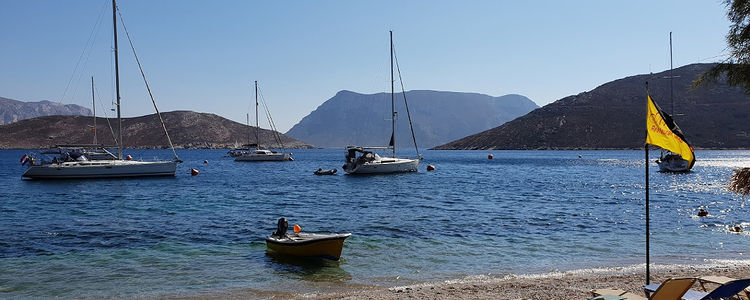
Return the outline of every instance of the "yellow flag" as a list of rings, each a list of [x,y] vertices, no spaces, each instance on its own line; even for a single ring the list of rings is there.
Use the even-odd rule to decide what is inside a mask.
[[[647,120],[646,124],[647,130],[647,134],[646,143],[652,145],[660,147],[664,149],[680,155],[681,157],[689,162],[689,168],[693,166],[694,162],[694,154],[693,149],[686,141],[680,129],[673,120],[671,116],[662,111],[651,98],[650,95],[647,95]]]

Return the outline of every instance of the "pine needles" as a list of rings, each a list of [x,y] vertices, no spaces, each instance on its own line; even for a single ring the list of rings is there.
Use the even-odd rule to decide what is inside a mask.
[[[735,170],[735,172],[731,179],[731,184],[730,182],[729,190],[737,193],[744,196],[750,194],[750,168],[740,168],[742,169]]]

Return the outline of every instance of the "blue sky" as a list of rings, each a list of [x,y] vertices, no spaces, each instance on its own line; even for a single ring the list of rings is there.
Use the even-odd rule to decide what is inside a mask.
[[[370,94],[389,90],[388,30],[394,30],[394,39],[406,90],[422,89],[481,93],[497,96],[513,93],[524,95],[541,105],[594,88],[609,81],[631,75],[662,71],[669,68],[669,31],[673,32],[675,67],[698,62],[714,62],[726,54],[725,34],[728,30],[725,5],[720,1],[403,1],[230,1],[122,0],[118,3],[161,111],[188,110],[213,113],[243,123],[253,97],[252,82],[257,79],[279,130],[284,132],[341,89]],[[48,100],[91,107],[90,76],[96,77],[98,96],[97,111],[111,108],[114,100],[110,0],[45,1],[33,0],[23,1],[1,0],[0,5],[0,96],[25,101]],[[120,26],[120,64],[124,116],[138,116],[154,112],[124,34]]]

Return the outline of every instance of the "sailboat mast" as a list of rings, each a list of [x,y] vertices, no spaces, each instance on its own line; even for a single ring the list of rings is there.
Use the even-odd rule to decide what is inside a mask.
[[[393,58],[393,50],[392,31],[389,31],[390,35],[390,59],[391,81],[391,94],[392,114],[391,118],[392,122],[392,134],[391,138],[392,144],[392,157],[396,158],[395,135],[395,122],[396,114],[395,110],[394,89],[394,81]]]
[[[257,79],[255,82],[255,111],[256,127],[255,131],[256,139],[256,149],[260,149],[259,140],[259,130],[258,111],[258,88]]]
[[[119,75],[118,43],[117,37],[117,33],[116,0],[112,0],[113,14],[113,27],[114,47],[114,51],[116,86],[116,103],[118,123],[118,158],[122,160],[122,148],[123,144],[122,133],[121,106],[120,86]]]
[[[673,88],[673,77],[674,79],[673,72],[673,66],[672,45],[672,34],[671,30],[669,34],[670,52],[670,76],[669,74],[670,80],[670,92],[671,110],[670,114],[671,114],[674,119],[674,109]]]
[[[94,135],[93,140],[93,144],[97,144],[97,140],[96,121],[96,114],[95,95],[94,82],[94,78],[92,75],[91,80],[92,101],[93,117],[93,130],[92,128]]]

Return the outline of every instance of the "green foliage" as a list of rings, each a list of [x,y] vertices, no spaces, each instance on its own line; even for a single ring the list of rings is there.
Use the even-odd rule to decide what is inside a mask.
[[[715,81],[724,74],[729,84],[733,86],[743,86],[748,94],[750,94],[750,0],[725,0],[728,10],[727,15],[732,24],[726,38],[730,53],[728,58],[723,62],[718,64],[709,71],[703,74],[694,82],[694,87],[709,82]]]

